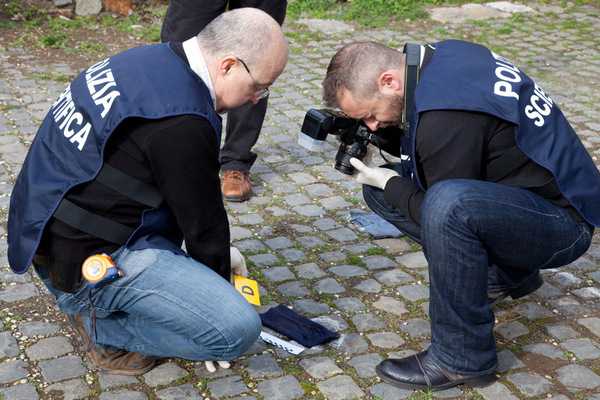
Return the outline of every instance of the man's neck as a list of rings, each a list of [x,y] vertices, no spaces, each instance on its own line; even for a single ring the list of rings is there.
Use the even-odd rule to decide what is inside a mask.
[[[211,74],[209,60],[203,53],[196,37],[194,37],[183,42],[182,45],[187,59],[191,69],[201,78],[209,90],[215,109],[217,109],[217,102],[214,84],[215,80],[212,72]]]

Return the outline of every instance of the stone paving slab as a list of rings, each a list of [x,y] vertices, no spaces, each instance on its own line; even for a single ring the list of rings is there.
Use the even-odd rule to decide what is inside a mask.
[[[404,41],[427,42],[453,37],[481,42],[525,69],[558,102],[597,163],[600,155],[600,95],[600,5],[578,5],[552,0],[521,3],[535,11],[512,9],[502,2],[466,7],[466,12],[448,22],[398,23],[382,29],[365,29],[348,22],[316,20],[286,21],[285,31],[290,41],[290,60],[285,72],[274,85],[262,135],[254,149],[259,155],[252,172],[255,195],[248,203],[227,203],[233,243],[246,255],[252,276],[259,278],[265,309],[282,303],[340,333],[340,339],[293,356],[258,341],[231,369],[209,374],[200,362],[169,360],[141,377],[110,375],[94,369],[85,359],[79,343],[38,278],[34,274],[14,275],[7,268],[5,240],[0,245],[0,393],[7,399],[222,399],[268,400],[275,399],[367,399],[380,400],[446,398],[481,399],[600,399],[600,241],[598,235],[585,257],[563,268],[543,271],[545,285],[533,295],[516,301],[502,301],[495,309],[499,361],[497,382],[485,388],[458,388],[432,394],[400,389],[379,381],[375,373],[376,364],[387,357],[404,357],[426,348],[430,341],[427,262],[421,248],[408,238],[374,240],[348,221],[349,210],[365,210],[360,186],[332,168],[337,142],[329,139],[322,153],[309,152],[295,143],[306,109],[321,106],[320,85],[330,58],[341,43],[357,40],[373,40],[399,47]],[[4,237],[9,193],[39,122],[66,82],[41,77],[54,73],[74,76],[80,67],[68,63],[40,60],[23,48],[0,42],[0,235]],[[495,16],[489,19],[462,18],[469,13],[478,17],[481,11]]]

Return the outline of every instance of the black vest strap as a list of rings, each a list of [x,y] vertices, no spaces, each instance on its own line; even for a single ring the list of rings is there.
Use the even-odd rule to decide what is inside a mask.
[[[121,245],[125,243],[134,231],[134,229],[84,209],[78,206],[64,197],[53,216],[68,225],[81,231],[113,243]],[[163,200],[162,196],[156,188],[128,175],[117,169],[105,163],[96,177],[96,181],[135,201],[152,208],[158,208]]]
[[[136,179],[105,163],[96,178],[97,181],[121,194],[134,200],[140,203],[157,209],[163,200],[161,193],[154,187]]]
[[[125,244],[135,229],[90,212],[80,207],[68,200],[63,198],[59,206],[53,216],[70,226],[81,231],[119,245]]]

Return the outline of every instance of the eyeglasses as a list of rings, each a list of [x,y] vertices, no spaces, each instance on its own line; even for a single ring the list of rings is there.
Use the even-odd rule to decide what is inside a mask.
[[[266,98],[269,94],[270,93],[268,88],[264,88],[264,89],[257,90],[254,94],[255,97],[259,100]],[[236,58],[243,66],[249,75],[253,82],[255,86],[255,87],[260,85],[255,79],[251,73],[246,63],[241,59],[236,57]]]

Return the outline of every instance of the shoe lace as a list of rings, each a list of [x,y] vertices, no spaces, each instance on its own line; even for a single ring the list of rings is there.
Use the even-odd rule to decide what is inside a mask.
[[[246,173],[242,171],[231,170],[226,172],[227,178],[232,179],[239,181],[244,181],[245,179]]]

